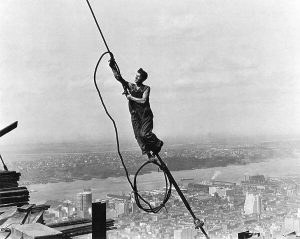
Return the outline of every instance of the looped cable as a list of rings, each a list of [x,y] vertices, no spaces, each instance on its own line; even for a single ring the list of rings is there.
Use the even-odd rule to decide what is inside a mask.
[[[146,165],[150,164],[154,164],[158,166],[164,173],[164,177],[166,186],[166,190],[164,196],[164,198],[162,202],[159,206],[155,207],[152,207],[150,203],[145,200],[144,199],[139,193],[135,193],[135,199],[138,206],[138,207],[147,212],[151,212],[155,213],[159,212],[162,208],[165,208],[165,205],[169,199],[171,195],[172,187],[172,185],[164,170],[162,169],[160,164],[156,161],[147,161],[139,168],[134,177],[134,182],[133,187],[134,185],[134,190],[138,191],[137,188],[137,178],[140,172]],[[145,208],[141,203],[142,200],[148,207],[149,208]]]

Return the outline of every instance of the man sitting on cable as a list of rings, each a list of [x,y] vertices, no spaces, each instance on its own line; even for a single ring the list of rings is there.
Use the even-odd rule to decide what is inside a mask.
[[[137,72],[134,82],[136,83],[131,83],[124,80],[117,69],[118,69],[116,63],[112,57],[109,64],[113,72],[115,78],[129,91],[126,96],[128,100],[129,109],[131,116],[132,125],[135,137],[142,151],[142,154],[147,154],[149,160],[154,160],[155,154],[159,153],[163,145],[163,141],[159,140],[153,132],[153,114],[149,104],[150,87],[142,83],[147,79],[148,75],[141,67]]]

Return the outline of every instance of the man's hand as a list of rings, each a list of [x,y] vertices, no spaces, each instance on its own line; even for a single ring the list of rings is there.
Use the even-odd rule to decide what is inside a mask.
[[[127,94],[126,97],[128,100],[132,100],[132,98],[131,94]]]
[[[109,66],[113,69],[117,68],[116,67],[116,63],[114,59],[115,58],[111,58],[109,61]]]

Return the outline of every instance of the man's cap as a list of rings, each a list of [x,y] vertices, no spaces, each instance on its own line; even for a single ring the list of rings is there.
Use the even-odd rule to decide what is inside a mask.
[[[143,80],[146,80],[148,76],[148,73],[141,68],[136,72],[140,73],[141,76]]]

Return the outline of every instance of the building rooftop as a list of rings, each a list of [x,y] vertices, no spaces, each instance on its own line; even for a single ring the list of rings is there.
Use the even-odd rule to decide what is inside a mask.
[[[21,174],[14,171],[0,171],[0,239],[5,238],[5,239],[20,238],[25,235],[25,238],[41,238],[45,239],[76,238],[81,235],[88,235],[92,233],[92,220],[76,220],[53,224],[45,225],[43,217],[44,212],[50,208],[50,206],[43,204],[39,205],[33,204],[29,204],[29,193],[26,187],[19,187],[18,182]],[[105,227],[106,230],[110,230],[115,229],[114,224],[114,220],[106,220]],[[87,194],[91,192],[83,192]]]

